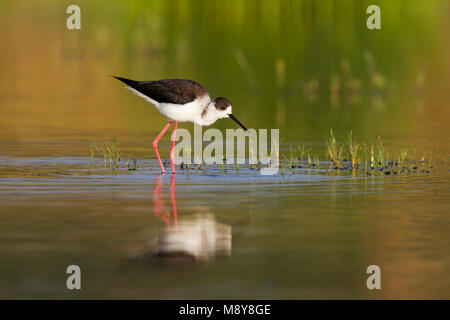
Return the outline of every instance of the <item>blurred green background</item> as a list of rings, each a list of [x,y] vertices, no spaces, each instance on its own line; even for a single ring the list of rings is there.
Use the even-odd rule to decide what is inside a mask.
[[[2,71],[0,90],[0,122],[4,149],[25,141],[81,141],[85,146],[87,140],[115,136],[119,138],[149,136],[144,142],[147,149],[154,134],[159,131],[166,121],[153,106],[123,89],[121,84],[107,75],[112,74],[139,80],[153,80],[165,78],[190,78],[203,84],[212,96],[226,96],[232,101],[235,115],[250,128],[279,128],[284,142],[323,141],[333,127],[338,136],[351,129],[359,138],[380,136],[404,146],[448,143],[450,61],[449,30],[450,2],[445,0],[389,1],[343,0],[334,1],[290,0],[164,1],[6,1],[0,3],[0,67]],[[368,30],[366,26],[366,7],[377,3],[381,8],[381,30]],[[81,7],[81,30],[67,30],[66,25],[66,9],[72,3]],[[235,127],[233,122],[222,120],[213,125],[218,128]]]

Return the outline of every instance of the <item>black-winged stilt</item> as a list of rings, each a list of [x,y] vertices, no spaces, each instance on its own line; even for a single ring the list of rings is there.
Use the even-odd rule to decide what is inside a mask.
[[[226,118],[230,118],[238,124],[246,131],[248,130],[237,119],[232,113],[232,106],[230,101],[223,97],[211,99],[207,91],[199,84],[191,80],[183,79],[170,79],[155,81],[136,81],[120,77],[112,76],[126,84],[128,89],[153,104],[169,121],[153,142],[153,147],[157,156],[162,172],[165,173],[157,148],[158,142],[170,126],[173,121],[175,121],[173,135],[175,136],[177,126],[177,122],[192,122],[201,126],[209,126],[219,119]],[[172,140],[172,145],[170,153],[170,157],[172,168],[172,172],[175,173],[174,156],[173,152],[175,140]]]

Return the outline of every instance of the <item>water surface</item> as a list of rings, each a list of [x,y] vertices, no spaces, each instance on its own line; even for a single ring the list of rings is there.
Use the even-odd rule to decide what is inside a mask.
[[[101,164],[90,170],[86,159],[70,158],[21,159],[2,157],[0,162],[1,240],[1,253],[2,296],[6,298],[314,298],[436,298],[448,296],[449,240],[449,175],[440,173],[409,176],[356,176],[299,169],[292,175],[261,176],[250,170],[242,169],[240,173],[180,173],[176,175],[159,175],[156,161],[140,160],[136,171],[103,169]],[[383,273],[383,291],[376,293],[368,291],[365,286],[366,268],[372,264],[380,265]],[[70,293],[65,287],[65,267],[77,263],[82,269],[82,291]]]

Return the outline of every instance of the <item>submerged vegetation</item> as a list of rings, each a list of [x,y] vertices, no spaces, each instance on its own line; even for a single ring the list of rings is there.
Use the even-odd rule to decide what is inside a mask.
[[[104,168],[119,168],[121,161],[121,157],[123,153],[122,149],[117,145],[117,140],[114,136],[105,146],[100,146],[95,143],[95,141],[90,142],[89,152],[90,164],[91,170],[94,166],[95,151],[99,151],[103,156],[103,164]],[[126,161],[124,165],[128,170],[136,170],[137,166],[137,160],[131,157],[130,152]]]
[[[326,144],[326,151],[327,155],[331,161],[332,161],[336,168],[339,168],[341,164],[341,161],[343,149],[342,146],[338,146],[336,139],[334,136],[332,129],[330,129],[330,137],[327,139]]]
[[[281,175],[288,174],[294,174],[307,171],[308,172],[325,172],[329,173],[349,171],[354,175],[359,174],[367,176],[377,175],[393,175],[417,173],[431,173],[436,166],[437,151],[426,153],[420,153],[418,148],[410,149],[403,148],[399,151],[390,153],[386,150],[382,138],[378,137],[369,143],[361,143],[357,140],[352,131],[347,132],[345,138],[341,141],[336,138],[334,132],[330,128],[330,135],[325,141],[325,152],[313,152],[313,148],[303,145],[290,145],[286,152],[280,152],[279,171]],[[96,151],[103,155],[103,167],[112,169],[123,168],[133,171],[137,170],[137,162],[129,152],[125,160],[121,158],[124,153],[117,143],[116,138],[112,138],[105,146],[100,146],[91,140],[89,147],[89,160],[91,169],[94,168]],[[262,163],[254,164],[225,164],[225,158],[222,164],[212,165],[183,162],[178,166],[178,172],[190,174],[196,174],[203,173],[207,174],[216,173],[234,173],[238,175],[243,172],[253,172],[265,167]],[[164,160],[164,165],[169,166],[171,162]]]
[[[430,173],[435,166],[436,150],[432,153],[429,153],[428,157],[424,154],[419,155],[418,148],[411,150],[405,149],[401,149],[397,156],[389,158],[389,154],[384,146],[382,138],[378,137],[375,141],[369,144],[365,143],[359,144],[351,131],[348,132],[344,141],[340,142],[335,137],[332,129],[330,129],[330,135],[325,142],[325,146],[324,159],[320,160],[319,154],[311,155],[311,148],[306,149],[306,146],[297,146],[297,152],[292,152],[292,146],[289,147],[289,159],[283,154],[284,160],[282,160],[281,167],[284,167],[284,162],[288,163],[290,167],[294,161],[298,168],[319,168],[328,170],[332,169],[337,171],[342,170],[350,170],[353,172],[360,172],[368,176],[379,173],[384,175],[409,173]]]

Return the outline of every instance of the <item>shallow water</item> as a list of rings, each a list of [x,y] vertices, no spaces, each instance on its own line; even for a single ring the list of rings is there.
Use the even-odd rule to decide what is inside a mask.
[[[94,169],[89,169],[87,158],[22,158],[0,157],[0,201],[1,205],[0,252],[1,297],[7,298],[318,298],[448,298],[449,279],[447,273],[450,266],[449,245],[449,176],[445,172],[404,176],[353,176],[349,173],[334,174],[324,170],[296,169],[296,173],[262,177],[253,170],[242,168],[239,173],[199,172],[159,175],[156,161],[140,159],[136,171],[104,169],[98,158]],[[72,264],[80,265],[82,272],[82,291],[70,292],[65,288],[66,267]],[[366,267],[372,264],[380,265],[382,272],[382,292],[373,292],[366,289]]]

